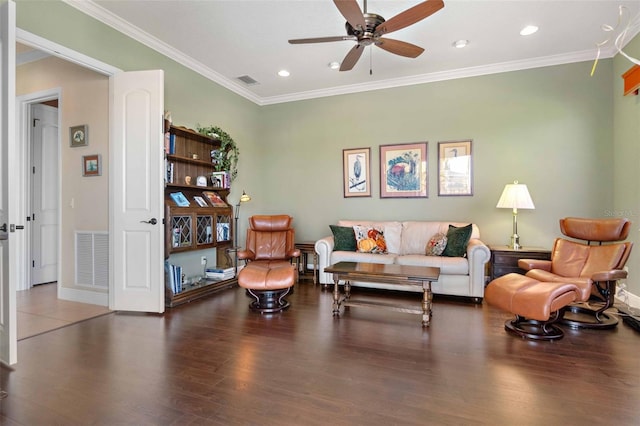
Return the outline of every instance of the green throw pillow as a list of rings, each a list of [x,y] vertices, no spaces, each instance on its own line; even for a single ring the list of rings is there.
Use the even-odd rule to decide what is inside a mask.
[[[447,235],[447,243],[442,256],[453,257],[466,257],[466,250],[472,231],[472,224],[462,227],[456,227],[450,224]]]
[[[333,225],[330,225],[330,227],[334,237],[334,251],[357,251],[356,239],[353,227],[345,227]]]

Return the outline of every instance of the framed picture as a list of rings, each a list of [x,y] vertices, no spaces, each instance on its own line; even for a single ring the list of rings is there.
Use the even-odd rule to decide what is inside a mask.
[[[96,176],[101,176],[101,157],[100,153],[95,155],[87,155],[82,157],[82,168],[83,176],[87,177]]]
[[[438,196],[469,196],[473,195],[472,154],[472,140],[466,140],[462,141],[438,142]]]
[[[356,149],[347,149],[343,150],[343,175],[344,197],[371,197],[370,168],[370,148],[358,148]]]
[[[412,198],[421,197],[426,198],[428,194],[427,142],[410,144],[384,145],[380,146],[380,198]]]
[[[79,125],[70,127],[70,147],[77,147],[88,146],[88,125]]]

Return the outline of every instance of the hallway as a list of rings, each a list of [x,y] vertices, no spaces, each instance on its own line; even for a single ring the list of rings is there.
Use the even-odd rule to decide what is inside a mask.
[[[50,283],[36,286],[28,290],[16,292],[17,312],[17,328],[18,340],[20,340],[73,324],[87,319],[111,313],[108,308],[101,306],[57,299],[57,283]]]

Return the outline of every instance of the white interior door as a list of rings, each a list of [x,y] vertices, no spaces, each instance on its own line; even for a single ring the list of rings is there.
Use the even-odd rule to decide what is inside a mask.
[[[16,296],[15,291],[15,265],[11,264],[16,255],[11,250],[11,242],[15,233],[15,213],[13,209],[16,204],[16,195],[12,191],[15,175],[12,171],[13,158],[15,151],[15,6],[12,0],[0,4],[0,156],[0,311],[0,361],[9,365],[17,362]]]
[[[38,104],[31,106],[32,112],[32,117],[31,179],[31,270],[31,285],[57,281],[58,257],[58,183],[59,179],[58,170],[59,143],[58,138],[58,108]]]
[[[163,172],[164,152],[163,114],[164,102],[164,73],[160,70],[117,73],[110,78],[110,219],[110,309],[117,310],[152,312],[164,312],[164,229],[163,225],[164,185]]]

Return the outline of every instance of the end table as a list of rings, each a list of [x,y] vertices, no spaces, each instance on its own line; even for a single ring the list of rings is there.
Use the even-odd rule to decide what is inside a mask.
[[[308,262],[308,256],[309,254],[313,255],[313,282],[315,287],[317,281],[316,272],[318,268],[318,256],[315,250],[315,241],[306,241],[304,242],[295,243],[295,248],[301,250],[301,255],[298,266],[299,270],[302,274],[306,274]]]
[[[550,260],[551,256],[551,251],[543,248],[525,247],[515,250],[507,246],[496,246],[490,245],[491,257],[490,263],[491,267],[491,281],[501,276],[511,272],[524,273],[518,266],[518,259],[529,259]]]

